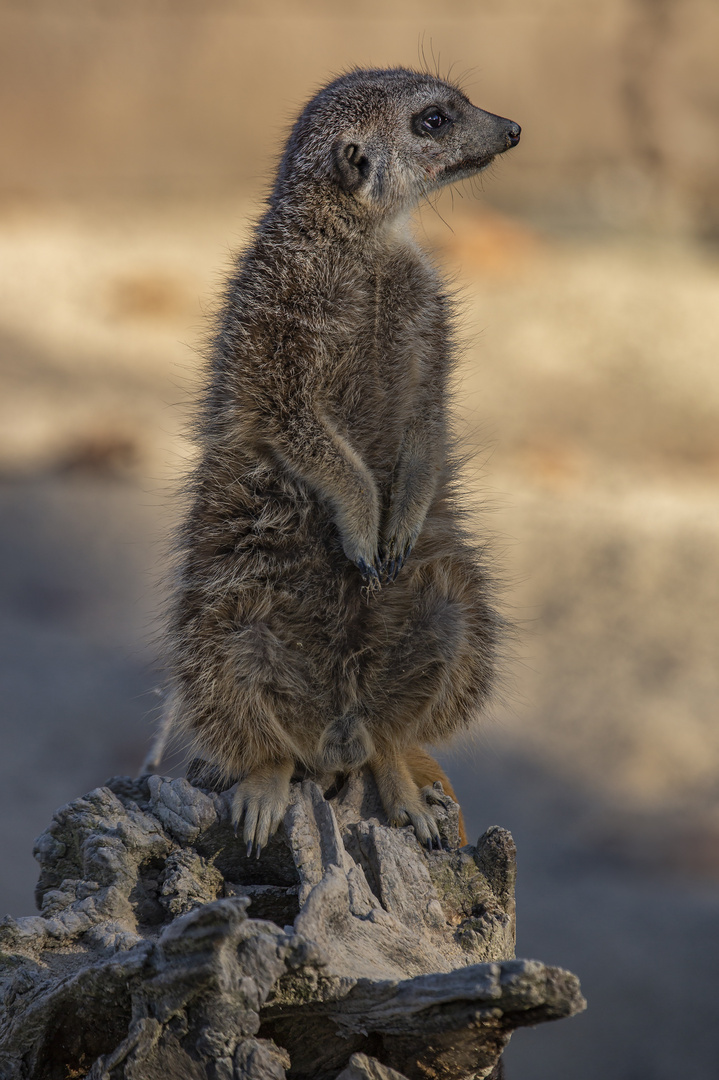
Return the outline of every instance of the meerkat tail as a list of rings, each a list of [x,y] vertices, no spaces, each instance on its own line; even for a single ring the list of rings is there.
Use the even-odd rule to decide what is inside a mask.
[[[165,699],[159,725],[152,742],[151,748],[145,757],[140,768],[139,776],[157,772],[163,759],[172,728],[177,717],[179,701],[174,693],[169,693]]]

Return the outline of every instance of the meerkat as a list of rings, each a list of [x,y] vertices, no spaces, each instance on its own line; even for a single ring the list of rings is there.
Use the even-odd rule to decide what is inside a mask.
[[[436,745],[472,723],[492,687],[500,624],[481,550],[462,529],[449,414],[449,380],[455,356],[452,302],[436,269],[414,239],[409,216],[420,200],[444,185],[476,175],[520,139],[518,124],[475,107],[451,82],[409,70],[354,70],[329,83],[307,104],[291,130],[264,213],[226,286],[198,428],[202,456],[190,483],[191,506],[180,536],[180,560],[169,625],[170,725],[190,733],[200,753],[237,784],[232,806],[235,826],[242,824],[247,853],[260,852],[283,819],[296,767],[320,777],[370,767],[390,823],[413,826],[420,843],[441,845],[429,787],[420,782],[434,775],[424,745]]]

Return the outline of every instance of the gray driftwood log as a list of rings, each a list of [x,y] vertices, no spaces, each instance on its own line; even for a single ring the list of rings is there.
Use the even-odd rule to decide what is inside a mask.
[[[259,860],[247,858],[231,827],[229,794],[158,776],[115,779],[59,810],[34,851],[41,867],[36,899],[42,915],[1,922],[0,1077],[4,1080],[278,1080],[282,1077],[353,1080],[489,1078],[513,1029],[571,1015],[585,1007],[575,975],[532,960],[513,960],[515,848],[509,832],[493,826],[474,845],[457,850],[457,806],[445,796],[437,814],[450,851],[421,850],[411,829],[387,826],[370,775],[354,778],[330,801],[312,781],[296,784],[283,827]]]

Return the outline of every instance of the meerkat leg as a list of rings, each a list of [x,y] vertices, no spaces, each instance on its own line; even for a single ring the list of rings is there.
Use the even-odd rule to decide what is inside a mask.
[[[408,759],[420,743],[441,741],[470,724],[491,685],[492,657],[495,632],[493,616],[482,595],[480,580],[477,587],[471,561],[466,568],[448,560],[443,563],[427,563],[383,593],[377,606],[378,628],[398,627],[393,647],[377,652],[377,663],[366,670],[362,693],[367,707],[375,709],[369,726],[379,751],[370,761],[389,820],[405,823],[411,821],[422,843],[437,834],[437,827],[427,801],[436,799],[430,780],[443,779],[434,763],[428,777],[414,776],[428,760],[415,762],[419,769],[413,769]]]
[[[442,844],[437,823],[427,802],[422,796],[401,754],[394,747],[386,746],[371,758],[369,764],[375,778],[382,802],[391,824],[399,826],[411,824],[420,843],[425,844],[430,850],[434,847],[441,848]]]
[[[290,786],[294,765],[292,761],[283,761],[257,768],[238,784],[233,798],[232,819],[236,831],[244,817],[243,837],[249,858],[254,844],[257,858],[283,820],[290,799]]]

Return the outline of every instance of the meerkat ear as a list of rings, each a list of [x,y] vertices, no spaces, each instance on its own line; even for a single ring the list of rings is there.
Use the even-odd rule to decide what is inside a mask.
[[[347,136],[343,136],[335,141],[333,148],[333,158],[335,167],[341,187],[348,192],[353,192],[357,190],[368,176],[370,171],[370,161],[363,146],[354,138]]]

